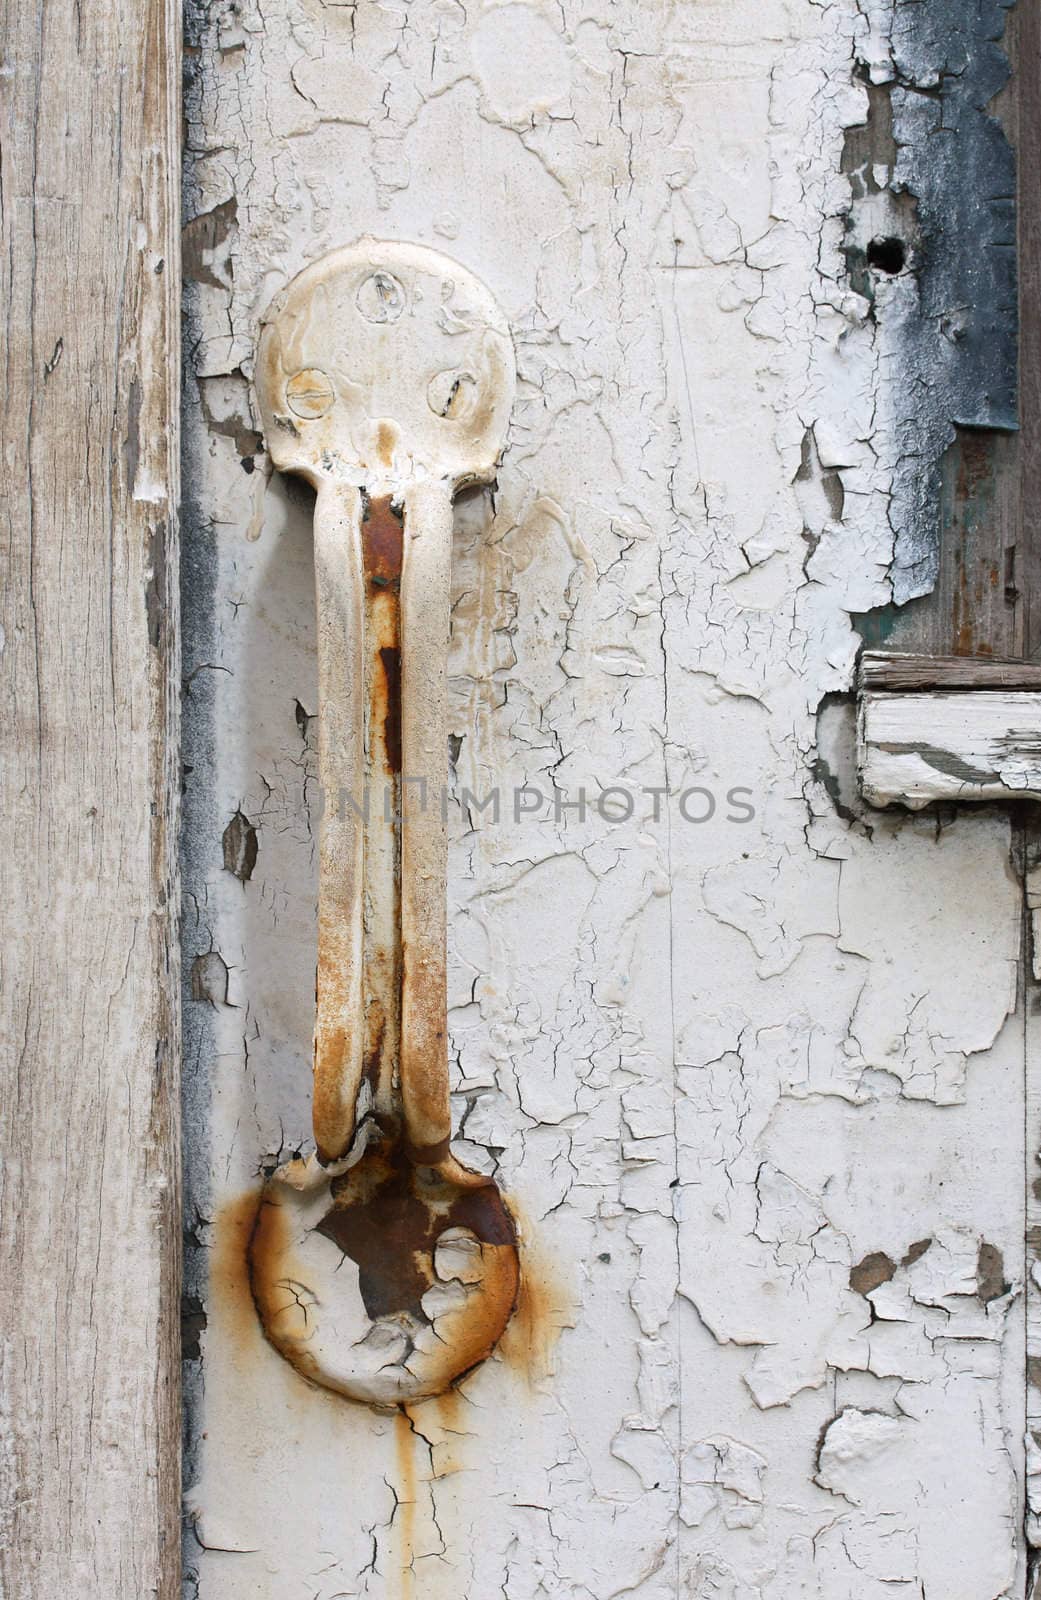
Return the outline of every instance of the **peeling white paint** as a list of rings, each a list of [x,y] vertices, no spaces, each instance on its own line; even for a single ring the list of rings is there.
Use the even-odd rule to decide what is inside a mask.
[[[1041,726],[1041,694],[1009,691],[976,695],[868,693],[862,703],[858,738],[863,791],[872,804],[883,806],[898,802],[915,810],[938,799],[965,801],[1004,799],[1037,799],[1041,793],[1041,759],[1037,753]]]
[[[843,134],[866,113],[856,62],[886,67],[886,18],[848,0],[496,5],[248,0],[204,15],[189,124],[196,212],[237,199],[234,239],[209,253],[222,281],[196,284],[192,360],[207,414],[188,396],[199,574],[189,598],[188,712],[199,752],[188,793],[189,956],[202,959],[189,1018],[189,1273],[213,1266],[191,1400],[189,1577],[204,1600],[370,1597],[697,1600],[995,1600],[1019,1580],[1023,1038],[1015,1013],[1020,903],[1003,813],[896,819],[861,809],[850,781],[853,727],[836,715],[818,752],[817,706],[850,688],[857,640],[848,617],[891,598],[889,496],[900,442],[888,433],[886,338],[845,279]],[[534,1294],[497,1357],[406,1422],[309,1389],[263,1341],[234,1266],[242,1195],[308,1140],[315,931],[315,670],[309,504],[253,451],[248,386],[259,311],[304,262],[367,231],[446,247],[488,284],[510,319],[519,357],[519,400],[497,488],[457,507],[451,683],[450,1020],[457,1152],[517,1198]],[[221,832],[238,811],[258,830],[258,861],[246,882],[222,867]],[[614,786],[636,797],[629,820],[605,822],[595,799]],[[880,1253],[894,1270],[866,1293],[857,1267]],[[515,818],[513,794],[526,785],[543,803]],[[1008,1288],[989,1300],[993,1262],[999,1251]],[[497,787],[501,817],[478,806]]]

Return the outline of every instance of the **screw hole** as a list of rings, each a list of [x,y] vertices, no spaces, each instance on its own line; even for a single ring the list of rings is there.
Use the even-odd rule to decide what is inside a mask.
[[[904,240],[891,236],[872,238],[867,247],[867,259],[870,267],[890,275],[895,275],[902,271],[906,263],[907,252]]]

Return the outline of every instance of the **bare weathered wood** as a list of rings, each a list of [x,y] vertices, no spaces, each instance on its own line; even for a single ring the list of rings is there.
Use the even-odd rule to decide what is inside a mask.
[[[1010,17],[1017,122],[1018,172],[1017,216],[1020,317],[1020,391],[1018,571],[1025,613],[1024,654],[1033,655],[1041,648],[1041,536],[1036,513],[1041,493],[1041,159],[1041,0],[1019,0]],[[1036,1598],[1041,1592],[1041,1381],[1041,1293],[1037,1277],[1041,1246],[1041,993],[1041,836],[1034,815],[1023,818],[1022,834],[1028,926],[1023,1001],[1025,1050],[1026,1132],[1028,1163],[1025,1179],[1026,1245],[1023,1265],[1026,1299],[1027,1428],[1026,1535],[1031,1551],[1027,1594]]]
[[[937,800],[961,801],[1032,800],[1041,798],[1041,692],[1021,691],[890,693],[871,691],[861,696],[858,719],[858,768],[863,796],[876,807],[898,803],[916,809]]]
[[[981,692],[1023,689],[1041,690],[1041,666],[1015,659],[960,656],[934,656],[893,652],[864,652],[860,658],[858,683],[861,692],[886,690],[891,692],[928,690]]]
[[[1020,313],[1019,408],[1016,561],[1016,580],[1023,612],[1022,654],[1035,658],[1041,650],[1041,524],[1037,515],[1041,488],[1041,234],[1041,0],[1019,0],[1009,17],[1010,57],[1013,65],[1014,137],[1017,148],[1017,259]]]
[[[938,516],[940,535],[939,566],[932,592],[902,607],[887,606],[858,621],[866,641],[905,652],[1034,658],[1041,649],[1041,528],[1036,513],[1041,476],[1041,323],[1037,313],[1041,283],[1041,200],[1038,196],[1038,152],[1041,139],[1041,76],[1037,0],[1021,0],[1008,10],[1003,41],[1012,69],[1011,80],[989,105],[1017,152],[1017,267],[1019,282],[1019,432],[959,426],[941,464]]]
[[[175,984],[176,610],[179,12],[171,0],[117,0],[105,6],[11,0],[4,15],[1,298],[6,316],[2,413],[3,653],[6,742],[0,810],[4,1048],[0,1112],[0,1278],[4,1303],[0,1429],[0,1590],[7,1600],[65,1596],[172,1600],[178,1589],[177,1166],[178,1029]]]

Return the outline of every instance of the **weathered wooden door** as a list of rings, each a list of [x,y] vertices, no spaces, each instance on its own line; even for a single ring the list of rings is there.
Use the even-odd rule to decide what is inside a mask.
[[[920,811],[868,805],[856,774],[857,652],[915,652],[914,683],[948,693],[934,657],[965,657],[965,693],[988,693],[978,660],[1031,662],[1038,650],[1039,230],[1041,8],[1034,2],[460,0],[215,0],[185,17],[183,478],[179,606],[182,727],[173,715],[178,646],[173,228],[177,45],[170,17],[129,1],[117,20],[56,5],[10,25],[15,96],[4,139],[9,574],[3,623],[11,726],[5,851],[10,1072],[5,1079],[4,1272],[13,1314],[5,1350],[4,1593],[243,1600],[614,1600],[986,1600],[1031,1594],[1036,1187],[1039,844],[1032,800],[971,802],[964,750],[888,742],[960,788]],[[254,382],[260,326],[292,278],[331,251],[366,240],[433,248],[485,286],[508,326],[518,379],[497,476],[455,499],[443,802],[448,835],[448,1054],[456,1158],[496,1182],[516,1223],[522,1273],[515,1311],[492,1353],[440,1395],[368,1406],[308,1380],[265,1334],[250,1266],[265,1183],[311,1153],[319,841],[332,803],[321,782],[315,492],[274,468]],[[177,1563],[171,1291],[183,1279],[184,1546]],[[1035,795],[1036,693],[1005,667],[1019,775],[1009,793]],[[183,1054],[175,1035],[172,832],[180,788]],[[339,390],[309,356],[297,419],[318,416]],[[177,1239],[177,1057],[183,1060],[183,1274]],[[448,417],[459,378],[428,401]]]

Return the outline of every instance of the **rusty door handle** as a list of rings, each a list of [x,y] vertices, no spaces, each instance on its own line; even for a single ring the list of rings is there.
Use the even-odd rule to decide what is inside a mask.
[[[319,851],[319,924],[313,1118],[318,1157],[325,1165],[343,1159],[352,1147],[360,1104],[390,1111],[391,1083],[379,1084],[379,1071],[396,1073],[404,1140],[413,1159],[434,1165],[446,1155],[451,1131],[445,1046],[445,834],[439,796],[447,747],[445,662],[447,653],[452,512],[450,482],[413,482],[380,495],[327,479],[319,487],[314,519],[319,671],[319,769],[323,798]]]
[[[451,1156],[446,1007],[446,828],[441,798],[448,762],[446,688],[453,496],[461,485],[490,479],[503,442],[514,392],[514,358],[507,326],[487,290],[462,267],[424,246],[366,242],[323,257],[294,279],[267,314],[258,349],[256,387],[273,464],[313,483],[319,686],[319,771],[324,801],[319,844],[319,924],[313,1110],[316,1157],[282,1167],[265,1188],[250,1248],[251,1283],[267,1337],[306,1377],[358,1399],[390,1404],[438,1392],[488,1353],[511,1315],[519,1280],[513,1221],[493,1181],[462,1166]]]

